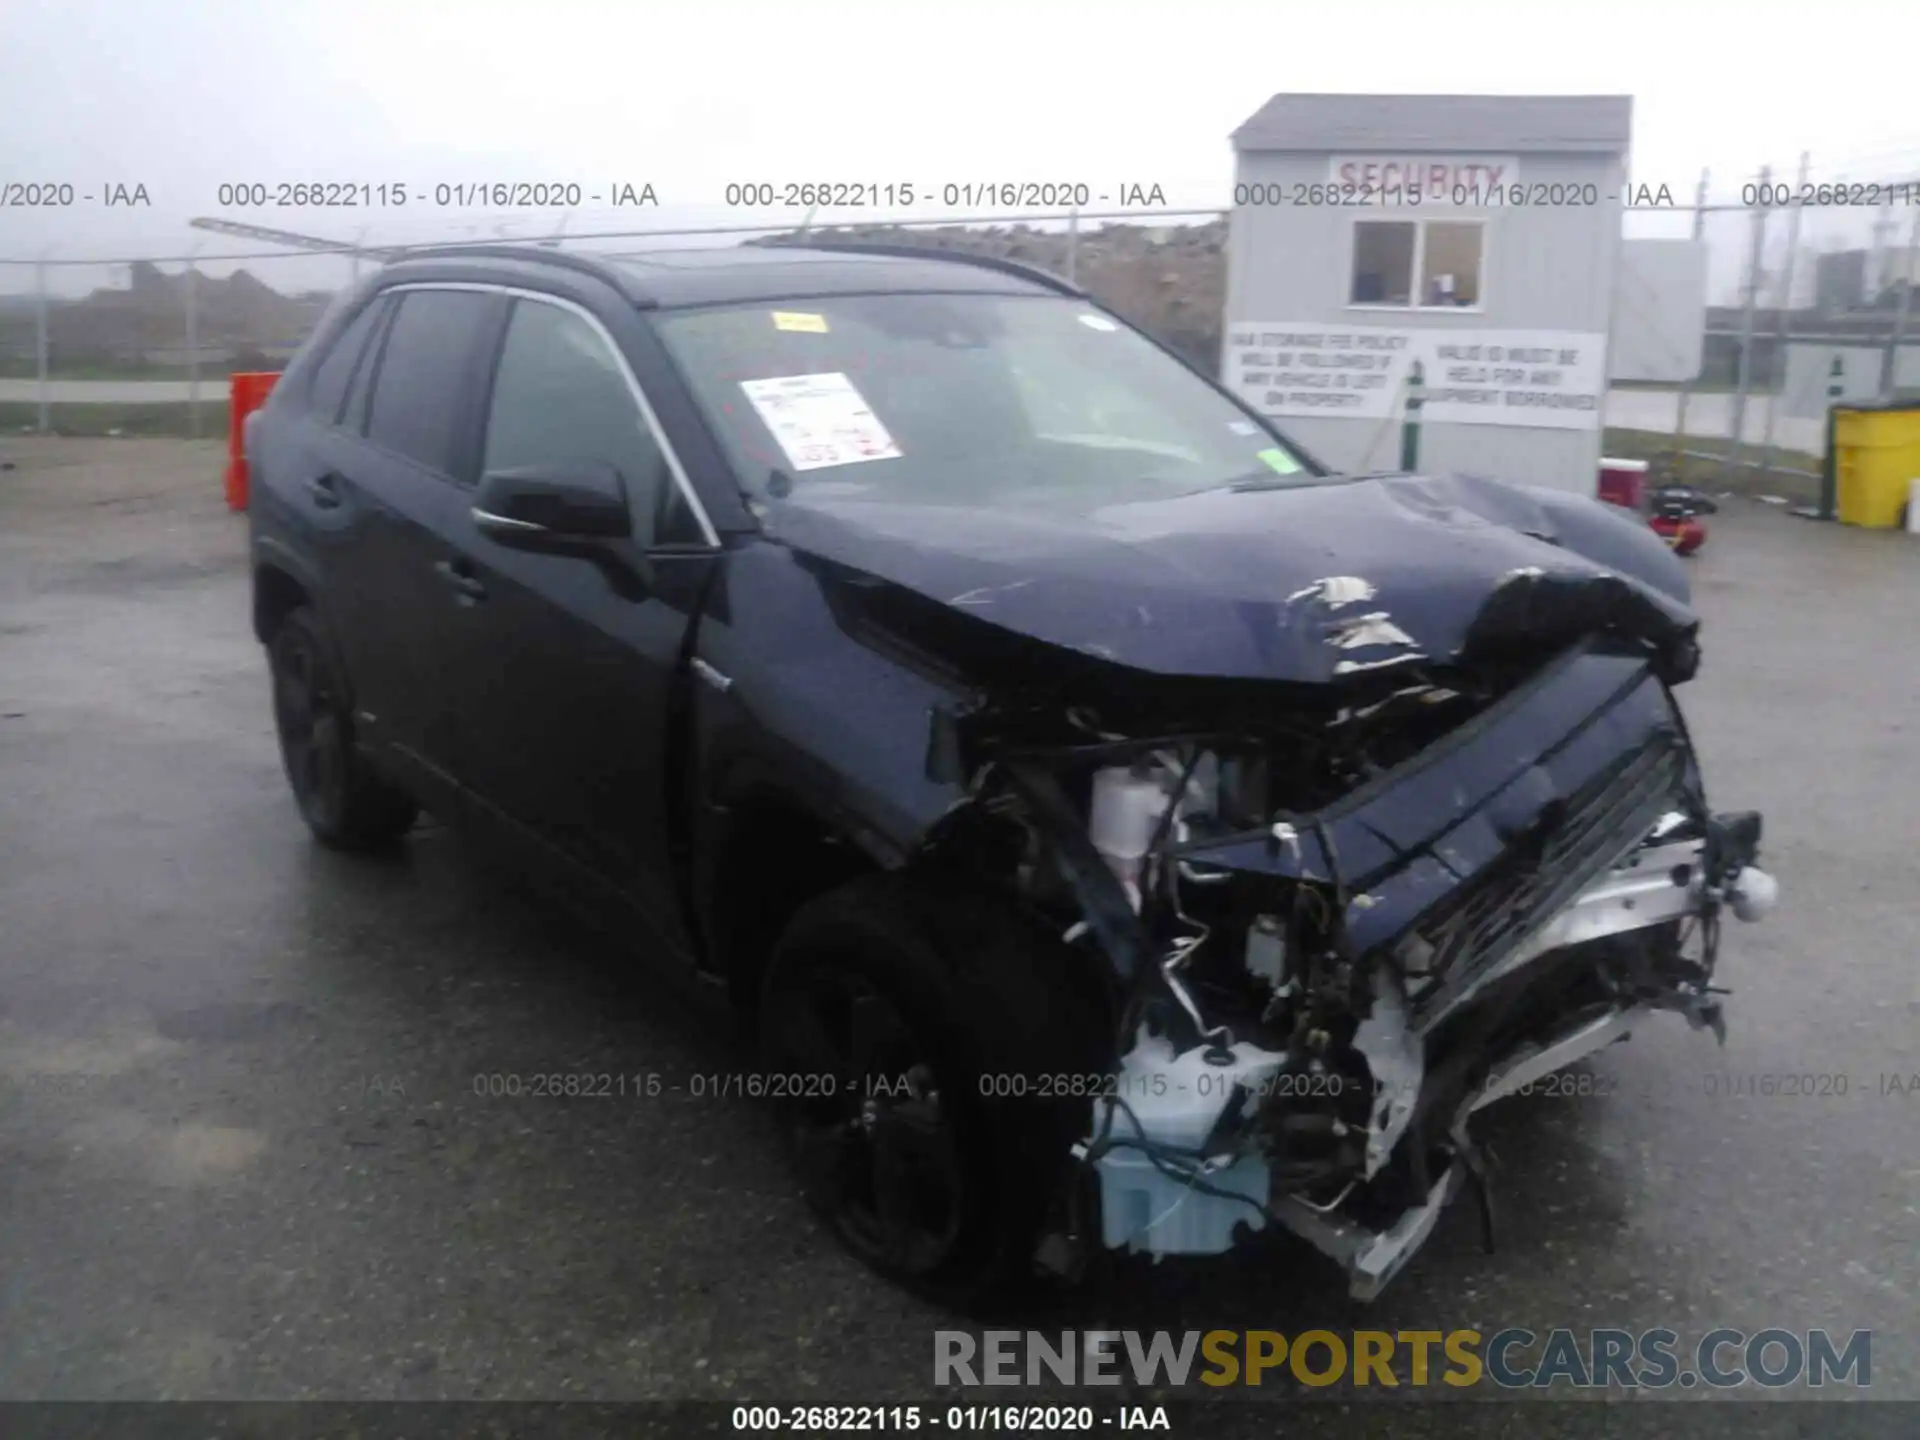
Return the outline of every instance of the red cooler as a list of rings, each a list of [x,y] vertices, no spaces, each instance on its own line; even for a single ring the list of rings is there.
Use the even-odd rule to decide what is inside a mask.
[[[1647,480],[1649,466],[1647,461],[1601,457],[1597,495],[1600,500],[1646,515],[1650,514]]]

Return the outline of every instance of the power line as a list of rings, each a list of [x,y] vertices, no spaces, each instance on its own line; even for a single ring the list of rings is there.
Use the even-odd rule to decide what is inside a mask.
[[[1229,212],[1225,208],[1103,211],[1014,215],[1001,214],[895,219],[850,219],[816,227],[822,229],[854,228],[871,225],[904,228],[926,228],[985,225],[1010,226],[1093,221],[1135,223],[1158,220],[1183,219],[1207,223],[1223,219]],[[288,258],[288,250],[236,254],[111,257],[79,259],[42,257],[0,257],[0,264],[62,266],[185,263],[223,263],[232,261]],[[796,229],[791,220],[776,223],[586,232],[563,236],[570,243],[598,240],[644,239],[733,234],[778,235]],[[314,237],[299,236],[302,246],[293,253],[316,255],[368,255],[376,249],[402,254],[410,249],[497,245],[503,242],[497,237],[450,241],[441,239],[379,245],[329,244]],[[509,243],[535,244],[560,237],[551,234],[514,237]]]

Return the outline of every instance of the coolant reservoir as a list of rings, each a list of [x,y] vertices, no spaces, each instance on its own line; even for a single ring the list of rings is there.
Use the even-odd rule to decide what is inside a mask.
[[[1108,767],[1093,775],[1088,837],[1126,889],[1137,910],[1140,897],[1140,880],[1145,856],[1170,799],[1170,788],[1162,778],[1126,767]]]

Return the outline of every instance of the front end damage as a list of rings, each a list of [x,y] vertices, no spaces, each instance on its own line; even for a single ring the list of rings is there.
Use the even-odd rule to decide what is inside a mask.
[[[1344,1265],[1355,1297],[1375,1296],[1421,1246],[1447,1202],[1464,1189],[1478,1197],[1490,1246],[1493,1206],[1469,1122],[1477,1110],[1620,1039],[1659,1010],[1723,1035],[1714,970],[1723,913],[1754,919],[1773,902],[1774,882],[1756,866],[1760,817],[1711,813],[1673,686],[1692,672],[1691,635],[1663,649],[1594,632],[1550,647],[1496,646],[1465,665],[1397,665],[1343,688],[1129,677],[1102,691],[1098,672],[1026,676],[1019,702],[989,699],[935,716],[928,767],[965,785],[968,795],[926,845],[999,856],[1004,876],[1075,945],[1095,948],[1116,1000],[1111,1082],[1097,1099],[1043,1264],[1072,1269],[1097,1247],[1162,1255],[1223,1253],[1248,1232],[1279,1226]]]
[[[1760,817],[1713,813],[1674,689],[1696,673],[1698,628],[1683,567],[1648,531],[1591,500],[1472,476],[1329,477],[1275,491],[1264,482],[1074,513],[823,497],[770,509],[768,530],[812,565],[843,632],[936,688],[924,768],[929,791],[959,798],[916,842],[927,859],[979,872],[1084,950],[1110,1001],[1102,1093],[1093,1100],[1041,1263],[1066,1268],[1102,1247],[1161,1255],[1221,1253],[1247,1231],[1291,1230],[1344,1264],[1356,1295],[1374,1295],[1420,1246],[1448,1199],[1465,1187],[1491,1208],[1471,1117],[1481,1107],[1614,1041],[1659,1010],[1720,1033],[1720,993],[1713,984],[1723,914],[1755,919],[1773,901],[1774,883],[1756,866]]]

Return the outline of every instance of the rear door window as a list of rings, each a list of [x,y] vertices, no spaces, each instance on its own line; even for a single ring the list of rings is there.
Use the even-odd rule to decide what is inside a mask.
[[[309,401],[313,415],[328,424],[338,424],[349,387],[364,355],[369,353],[368,338],[377,331],[377,323],[390,302],[390,297],[381,296],[366,304],[337,335],[315,371],[309,392]]]
[[[368,438],[431,469],[450,475],[457,470],[457,448],[473,378],[475,361],[492,308],[492,297],[471,291],[421,290],[402,293],[377,364],[367,423]]]

